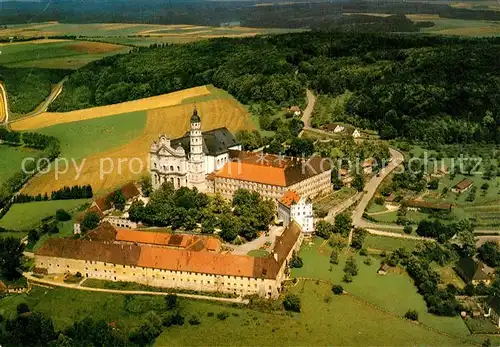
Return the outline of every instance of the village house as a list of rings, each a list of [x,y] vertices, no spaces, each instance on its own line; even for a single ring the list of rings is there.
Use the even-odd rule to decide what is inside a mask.
[[[313,207],[312,203],[301,197],[294,191],[287,191],[279,200],[277,209],[278,219],[282,221],[285,226],[287,226],[293,221],[297,222],[300,226],[303,232],[307,235],[311,235],[314,231],[314,222]]]
[[[460,194],[466,191],[472,187],[474,182],[472,180],[468,179],[464,179],[458,183],[453,187],[451,189],[452,192]]]
[[[126,214],[124,218],[123,216],[112,216],[108,215],[114,210],[111,200],[111,196],[115,193],[113,192],[94,200],[91,206],[87,209],[85,213],[80,213],[76,216],[73,228],[74,234],[81,234],[81,225],[86,213],[93,212],[97,214],[102,222],[105,220],[116,226],[127,228],[137,228],[137,223],[129,221]],[[132,202],[139,198],[141,194],[138,188],[134,183],[131,182],[126,184],[119,189],[123,195],[126,201],[126,205],[125,210],[128,210]]]
[[[156,287],[213,292],[229,293],[241,296],[256,294],[265,298],[277,298],[282,290],[283,281],[289,277],[289,262],[294,252],[299,250],[302,239],[302,232],[298,223],[292,222],[275,241],[275,245],[269,256],[262,258],[202,251],[197,252],[181,249],[172,249],[155,245],[111,243],[78,239],[54,238],[47,240],[35,253],[35,272],[52,274],[81,273],[84,277],[104,280],[133,282]]]
[[[346,135],[354,137],[352,138],[357,138],[361,137],[361,134],[359,130],[351,126],[350,126],[331,123],[324,126],[323,129],[332,133]]]
[[[363,172],[364,174],[368,175],[372,173],[373,171],[373,167],[376,163],[376,160],[373,158],[368,158],[370,159],[365,159],[362,164]]]
[[[467,283],[471,283],[475,286],[480,283],[484,283],[486,285],[490,285],[492,281],[492,277],[486,272],[484,264],[471,258],[461,258],[455,267],[455,270],[463,280]]]
[[[390,268],[390,266],[388,264],[384,263],[383,262],[377,271],[377,274],[382,275],[386,275],[388,272]]]
[[[301,110],[299,106],[293,106],[289,107],[287,111],[288,111],[289,114],[292,114],[297,117],[301,115]]]

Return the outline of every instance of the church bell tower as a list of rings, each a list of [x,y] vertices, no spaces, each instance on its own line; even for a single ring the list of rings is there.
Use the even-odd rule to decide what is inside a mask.
[[[189,167],[189,184],[191,188],[195,187],[200,191],[205,191],[205,156],[203,152],[203,137],[201,131],[201,120],[195,106],[190,121],[190,144]]]

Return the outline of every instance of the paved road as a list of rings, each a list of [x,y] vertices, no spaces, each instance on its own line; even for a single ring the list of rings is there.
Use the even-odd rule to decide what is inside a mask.
[[[369,223],[363,220],[362,216],[366,208],[376,191],[378,187],[387,176],[398,166],[404,161],[404,157],[402,153],[392,148],[389,148],[392,160],[387,166],[380,171],[378,175],[374,176],[365,186],[364,191],[365,193],[362,198],[360,202],[354,211],[352,216],[353,220],[353,224],[358,227],[362,227],[367,228],[374,223]]]
[[[231,244],[225,244],[226,247],[233,249],[232,254],[239,255],[245,255],[250,251],[259,249],[264,246],[265,242],[271,242],[271,246],[267,249],[273,249],[274,244],[276,237],[282,233],[284,229],[284,227],[271,226],[269,233],[269,237],[264,235],[258,238],[251,241],[238,246]]]
[[[23,276],[29,281],[34,283],[38,283],[46,285],[55,286],[78,290],[119,294],[146,295],[165,296],[173,293],[170,292],[163,292],[141,291],[129,291],[95,288],[84,287],[80,286],[80,283],[72,284],[44,279],[41,279],[33,276],[29,273],[23,273]],[[241,297],[235,298],[227,298],[208,296],[191,294],[175,293],[176,296],[194,299],[215,301],[222,302],[226,302],[244,304],[248,304],[250,300],[246,299],[242,299]]]
[[[307,88],[306,93],[308,104],[303,113],[301,118],[304,124],[304,128],[310,128],[310,119],[315,106],[316,98],[312,91],[308,89]]]
[[[7,94],[5,88],[1,82],[0,84],[0,124],[4,123],[7,124],[9,119],[9,112],[7,102]]]

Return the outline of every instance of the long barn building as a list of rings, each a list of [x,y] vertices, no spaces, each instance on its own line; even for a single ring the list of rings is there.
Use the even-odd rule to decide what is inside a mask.
[[[208,252],[199,252],[171,249],[154,245],[131,244],[55,238],[47,240],[35,253],[35,271],[47,274],[75,274],[79,272],[83,277],[112,281],[134,282],[155,287],[229,293],[243,296],[255,294],[267,298],[275,298],[279,296],[282,284],[289,274],[289,262],[293,252],[299,250],[303,238],[299,225],[294,222],[287,227],[282,235],[277,237],[274,248],[268,257],[260,258]]]

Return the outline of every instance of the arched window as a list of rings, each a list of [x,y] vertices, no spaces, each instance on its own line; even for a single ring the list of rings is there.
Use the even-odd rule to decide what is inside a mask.
[[[177,178],[177,186],[180,187],[181,186],[181,182],[180,178]]]
[[[170,171],[174,171],[174,167],[172,166],[170,166]]]
[[[178,165],[177,167],[177,171],[180,171],[180,167]]]

